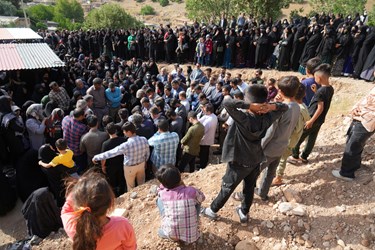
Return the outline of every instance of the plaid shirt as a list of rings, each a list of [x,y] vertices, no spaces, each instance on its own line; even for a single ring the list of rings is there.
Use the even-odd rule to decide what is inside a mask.
[[[187,187],[183,185],[177,187],[173,189],[167,189],[161,185],[158,194],[162,202],[164,210],[164,214],[162,216],[161,230],[172,239],[180,240],[189,243],[195,242],[199,238],[198,223],[198,215],[197,208],[205,199],[204,193],[192,187]]]
[[[69,148],[73,151],[74,155],[80,155],[82,154],[80,150],[80,141],[82,136],[88,132],[88,128],[86,125],[70,116],[65,116],[62,122],[63,137],[67,142]]]
[[[56,92],[52,90],[50,91],[48,96],[49,96],[50,101],[57,103],[58,107],[66,111],[67,110],[69,110],[70,106],[70,100],[69,96],[64,88],[60,87],[59,86],[60,91],[58,92]]]
[[[163,165],[168,164],[173,164],[174,166],[176,159],[176,153],[179,141],[179,137],[177,133],[173,132],[166,132],[162,133],[156,132],[148,141],[149,145],[154,147],[154,150],[152,151],[151,158],[152,163],[158,168]]]
[[[129,138],[128,138],[127,142],[123,143],[120,145],[110,150],[100,154],[94,156],[92,160],[97,161],[112,158],[119,155],[124,154],[124,166],[133,166],[147,161],[149,157],[150,153],[149,146],[146,138],[139,136],[134,136]]]

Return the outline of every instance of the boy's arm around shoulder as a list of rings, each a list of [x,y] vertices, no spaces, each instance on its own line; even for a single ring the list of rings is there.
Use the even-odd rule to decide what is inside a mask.
[[[270,110],[269,114],[271,118],[271,123],[272,123],[278,119],[279,118],[280,118],[283,113],[288,110],[288,105],[280,102],[275,102],[277,103],[270,103]]]

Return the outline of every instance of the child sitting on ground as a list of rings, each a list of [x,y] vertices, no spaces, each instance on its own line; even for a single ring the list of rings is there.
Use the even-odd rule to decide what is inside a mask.
[[[205,200],[204,194],[200,191],[192,187],[186,187],[181,178],[180,171],[171,164],[163,165],[156,173],[156,176],[160,183],[161,183],[158,195],[157,203],[162,219],[161,226],[157,234],[162,238],[170,239],[176,241],[181,241],[188,244],[196,241],[199,237],[198,225],[199,223],[198,217],[201,203]]]
[[[61,212],[61,216],[65,231],[69,237],[73,242],[73,249],[78,250],[86,250],[123,249],[131,250],[136,249],[136,240],[134,231],[127,219],[121,216],[106,216],[110,212],[114,205],[114,194],[111,187],[102,174],[91,171],[87,171],[78,179],[73,178],[67,185],[67,198]]]
[[[320,129],[324,122],[329,109],[334,92],[334,88],[330,85],[329,80],[331,69],[330,64],[321,64],[315,69],[314,74],[314,78],[316,82],[321,86],[316,92],[311,101],[308,109],[311,119],[305,123],[304,131],[299,141],[293,150],[293,155],[288,158],[288,162],[292,164],[296,164],[301,163],[307,164],[308,162],[307,158],[311,153],[318,135]],[[304,150],[300,156],[300,146],[307,137],[307,142],[305,146]]]
[[[69,173],[72,174],[76,172],[75,164],[73,160],[73,152],[69,149],[68,149],[66,140],[62,139],[58,139],[55,144],[56,148],[59,153],[59,155],[55,156],[50,163],[45,163],[41,160],[39,161],[39,165],[45,168],[55,167],[59,165],[62,165],[70,169]]]

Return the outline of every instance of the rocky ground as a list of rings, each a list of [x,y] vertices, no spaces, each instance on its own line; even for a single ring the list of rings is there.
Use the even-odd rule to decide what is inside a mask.
[[[250,212],[251,220],[246,226],[240,224],[235,209],[240,203],[230,199],[219,213],[220,219],[215,222],[203,217],[200,221],[201,237],[196,244],[187,246],[159,239],[156,233],[160,222],[155,200],[155,189],[157,181],[151,181],[118,198],[115,207],[125,209],[124,216],[128,218],[135,230],[139,249],[235,249],[239,250],[260,249],[375,249],[375,142],[374,137],[369,140],[363,154],[363,166],[358,172],[355,182],[348,183],[333,178],[330,170],[339,167],[345,142],[345,134],[351,120],[346,116],[354,103],[367,93],[375,85],[346,78],[332,78],[335,93],[332,105],[326,121],[321,130],[309,164],[302,166],[288,165],[285,178],[285,185],[271,188],[270,201],[264,202],[256,197]],[[207,195],[203,206],[208,206],[218,193],[225,170],[225,164],[221,164],[219,157],[212,156],[210,165],[204,170],[183,176],[185,183],[198,188]],[[24,237],[26,230],[25,224],[20,217],[18,210],[0,220],[0,249],[10,242]],[[32,249],[71,249],[71,243],[61,229],[47,238],[38,246]],[[282,73],[274,71],[265,71],[264,76],[277,78],[290,73]],[[245,79],[249,79],[254,72],[250,70],[232,70],[232,73],[242,72]]]

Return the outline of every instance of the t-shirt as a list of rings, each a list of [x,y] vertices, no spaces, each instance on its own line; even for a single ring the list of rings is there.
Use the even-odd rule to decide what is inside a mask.
[[[96,241],[97,245],[96,249],[99,250],[113,249],[116,250],[133,250],[137,249],[136,239],[133,227],[126,218],[118,216],[109,216],[109,221],[102,229],[103,234],[101,238]],[[61,212],[61,217],[65,231],[69,237],[69,238],[73,239],[76,232],[76,219],[77,215],[74,213],[73,202],[71,194],[66,200]]]
[[[315,122],[321,124],[323,124],[326,116],[330,107],[331,102],[334,92],[334,91],[333,87],[329,85],[330,86],[321,86],[317,91],[313,97],[308,108],[309,113],[312,118],[317,109],[319,101],[324,103],[324,108],[322,113]]]
[[[104,142],[102,146],[102,152],[105,152],[114,148],[118,146],[127,141],[127,139],[123,137],[117,137],[115,138],[111,138]],[[124,156],[123,155],[119,155],[119,156],[114,157],[106,160],[106,161],[105,165],[108,167],[123,167],[123,160]]]
[[[72,168],[74,167],[73,154],[73,152],[69,149],[67,149],[65,154],[59,154],[59,155],[54,157],[50,163],[53,167],[55,167],[60,164],[66,166],[64,167]]]
[[[301,81],[301,82],[306,88],[306,94],[304,98],[303,99],[303,104],[304,102],[306,106],[310,106],[309,105],[314,95],[314,93],[311,88],[311,87],[314,83],[317,87],[318,89],[319,85],[317,84],[316,83],[314,77],[310,78],[307,78]]]

